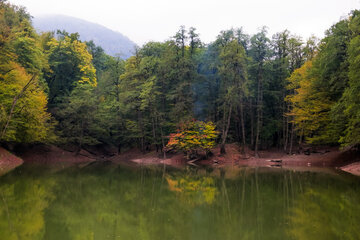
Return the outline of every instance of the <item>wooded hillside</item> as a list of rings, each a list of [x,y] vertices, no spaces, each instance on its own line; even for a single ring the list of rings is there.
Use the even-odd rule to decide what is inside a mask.
[[[104,145],[115,146],[120,153],[125,148],[138,147],[144,152],[152,148],[162,149],[166,145],[169,134],[175,132],[180,123],[193,119],[214,122],[220,135],[217,141],[225,152],[225,143],[238,142],[243,146],[247,145],[256,150],[277,147],[291,153],[297,146],[305,144],[318,144],[337,145],[341,147],[356,147],[360,142],[360,12],[356,10],[327,30],[325,38],[321,40],[312,37],[306,40],[285,30],[269,37],[265,26],[255,35],[248,35],[240,28],[221,31],[215,41],[205,45],[194,28],[181,27],[170,40],[162,42],[149,42],[136,50],[135,55],[125,60],[105,54],[103,49],[92,42],[81,42],[78,34],[58,32],[56,39],[53,33],[37,34],[31,24],[31,18],[25,9],[0,1],[0,142],[50,142],[58,144],[67,143],[75,144],[80,148],[85,145]]]

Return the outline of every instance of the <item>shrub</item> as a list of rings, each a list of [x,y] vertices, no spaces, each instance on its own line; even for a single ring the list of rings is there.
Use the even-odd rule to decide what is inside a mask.
[[[193,121],[189,121],[184,123],[180,124],[179,128],[176,133],[170,134],[170,138],[167,145],[167,149],[173,149],[177,150],[182,151],[186,154],[188,160],[197,157],[199,150],[205,151],[206,157],[208,156],[212,149],[215,145],[215,140],[218,134],[215,130],[215,125],[211,122]]]

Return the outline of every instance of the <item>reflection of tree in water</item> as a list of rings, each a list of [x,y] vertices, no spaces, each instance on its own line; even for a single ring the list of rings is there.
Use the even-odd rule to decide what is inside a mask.
[[[1,240],[28,240],[43,239],[45,231],[45,227],[44,212],[53,198],[53,195],[51,189],[55,182],[51,179],[43,179],[33,178],[29,177],[26,181],[16,175],[10,175],[8,179],[2,179],[4,183],[0,185],[0,232]]]
[[[193,176],[189,175],[181,176],[183,175],[173,177],[169,175],[166,178],[170,190],[178,193],[180,200],[192,206],[204,204],[211,204],[213,203],[218,192],[215,183],[214,179],[212,177],[204,176]]]
[[[278,172],[263,172],[259,170],[230,170],[217,169],[208,171],[201,169],[189,169],[182,171],[167,168],[143,167],[134,170],[122,167],[92,165],[81,169],[71,168],[54,173],[44,174],[39,173],[11,174],[1,178],[0,189],[0,239],[44,239],[48,240],[87,239],[145,239],[154,240],[173,239],[177,240],[190,239],[204,240],[221,239],[227,240],[262,239],[268,240],[291,239],[352,239],[359,239],[359,235],[356,231],[360,220],[355,214],[359,212],[359,184],[326,175],[286,171]],[[325,234],[321,235],[316,229],[320,229]],[[341,228],[345,232],[340,235]]]
[[[135,239],[165,239],[177,231],[182,229],[186,223],[182,222],[183,215],[174,204],[172,193],[166,189],[167,185],[162,179],[162,171],[155,169],[145,169],[136,170],[112,167],[106,168],[97,166],[79,171],[65,171],[58,176],[58,184],[54,191],[57,196],[47,211],[47,234],[44,238],[49,240],[58,239]],[[184,239],[180,236],[174,239]]]
[[[360,239],[360,233],[359,229],[360,219],[360,195],[352,189],[351,189],[344,186],[340,188],[318,188],[310,187],[306,189],[302,195],[298,196],[289,218],[291,225],[288,232],[293,239],[315,239],[319,240],[342,239]]]

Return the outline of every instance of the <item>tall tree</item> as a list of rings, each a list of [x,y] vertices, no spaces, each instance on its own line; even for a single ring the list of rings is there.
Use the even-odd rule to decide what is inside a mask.
[[[220,54],[220,59],[221,63],[219,69],[221,80],[221,84],[223,103],[223,115],[222,130],[221,149],[221,153],[225,153],[225,145],[230,125],[231,117],[233,109],[237,107],[239,108],[242,140],[242,150],[243,154],[246,141],[245,134],[244,111],[244,101],[247,94],[247,72],[245,51],[242,45],[235,39],[234,39],[222,47]]]
[[[263,27],[260,32],[251,37],[251,44],[250,55],[252,58],[252,69],[251,71],[256,82],[257,87],[256,88],[256,123],[255,146],[255,154],[258,158],[259,155],[258,153],[260,142],[260,135],[262,126],[263,116],[263,95],[264,67],[268,51],[269,51],[269,40],[266,36],[267,31],[265,27]]]
[[[360,142],[360,80],[360,34],[360,11],[356,10],[351,15],[349,27],[351,32],[351,38],[347,52],[348,54],[349,72],[348,70],[349,85],[345,90],[342,98],[340,102],[343,106],[344,111],[343,112],[346,117],[346,127],[345,131],[343,135],[339,140],[342,144],[343,147],[352,147],[359,146]]]
[[[38,43],[38,37],[31,25],[29,14],[22,8],[17,7],[3,1],[0,1],[0,31],[1,31],[0,44],[0,141],[27,142],[44,142],[50,139],[51,131],[52,127],[50,114],[46,112],[47,99],[42,82],[42,71],[46,64],[46,60]]]
[[[51,69],[51,73],[46,76],[46,80],[49,86],[49,102],[52,111],[57,105],[61,103],[63,97],[68,97],[78,82],[87,82],[96,87],[96,70],[92,63],[92,56],[87,50],[86,44],[81,42],[77,33],[69,34],[65,32],[57,32],[60,35],[59,40],[51,39],[47,44],[49,47],[48,53],[49,63]],[[56,114],[53,110],[52,112]]]

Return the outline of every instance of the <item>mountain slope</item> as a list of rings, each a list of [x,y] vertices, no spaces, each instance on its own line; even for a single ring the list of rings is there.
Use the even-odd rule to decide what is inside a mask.
[[[33,23],[36,30],[40,32],[62,30],[64,30],[70,33],[79,32],[81,41],[88,41],[93,40],[95,44],[102,47],[107,54],[114,56],[120,54],[120,57],[125,59],[133,55],[134,48],[137,45],[128,38],[122,34],[95,23],[89,22],[78,18],[61,15],[50,15],[48,16],[36,17],[33,19]]]

